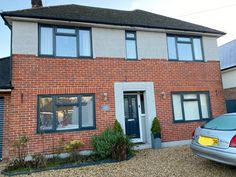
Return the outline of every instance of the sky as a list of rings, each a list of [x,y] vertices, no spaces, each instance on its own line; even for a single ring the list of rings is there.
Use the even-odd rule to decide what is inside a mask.
[[[42,0],[44,6],[49,6],[65,4],[75,4],[91,6],[108,8],[125,10],[129,10],[140,9],[163,15],[194,23],[198,24],[219,30],[227,33],[226,35],[218,39],[218,46],[222,45],[232,40],[236,39],[236,24],[235,20],[236,14],[236,0]],[[10,56],[10,31],[4,23],[2,19],[0,19],[0,57]],[[0,11],[8,11],[24,9],[31,8],[31,0],[0,0]]]

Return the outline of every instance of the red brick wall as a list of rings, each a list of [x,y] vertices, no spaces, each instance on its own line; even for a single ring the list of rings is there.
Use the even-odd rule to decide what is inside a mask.
[[[127,61],[123,59],[106,58],[86,59],[41,58],[28,55],[13,55],[13,83],[14,89],[11,95],[11,116],[8,117],[9,137],[11,141],[19,135],[26,134],[30,137],[29,150],[30,153],[43,152],[52,152],[52,149],[58,145],[60,139],[63,138],[68,141],[76,139],[82,139],[86,144],[85,149],[89,148],[90,137],[101,132],[108,126],[113,124],[115,117],[114,92],[114,82],[130,82],[134,81],[139,82],[154,82],[157,115],[160,119],[162,128],[163,141],[168,141],[190,139],[193,129],[202,123],[197,122],[191,123],[183,123],[173,124],[172,111],[170,91],[210,91],[212,110],[214,116],[224,113],[224,100],[222,90],[219,62],[214,61],[208,62],[172,62],[162,59],[145,59],[138,61]],[[45,134],[41,135],[36,133],[37,119],[37,94],[70,94],[73,93],[96,93],[96,120],[97,130]],[[99,108],[104,104],[110,105],[110,111],[105,112]],[[104,92],[108,93],[108,100],[104,103],[103,96]],[[162,99],[160,95],[163,91],[167,93],[166,99]],[[11,146],[9,146],[11,155],[13,155]]]
[[[224,89],[224,95],[226,100],[232,100],[236,99],[236,88],[230,88],[228,89]]]

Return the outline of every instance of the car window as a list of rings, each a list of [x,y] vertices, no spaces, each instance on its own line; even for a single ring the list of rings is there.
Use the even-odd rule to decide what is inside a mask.
[[[218,130],[236,130],[236,115],[223,115],[213,119],[202,126],[202,128]]]

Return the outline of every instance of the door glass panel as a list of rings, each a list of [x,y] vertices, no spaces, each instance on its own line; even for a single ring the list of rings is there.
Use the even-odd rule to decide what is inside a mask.
[[[141,113],[144,114],[145,114],[145,109],[144,98],[144,94],[140,94],[141,110]]]
[[[137,117],[137,105],[136,98],[131,98],[132,110],[132,118],[137,119],[138,115]]]
[[[128,98],[124,98],[124,108],[125,114],[125,118],[128,118],[129,116],[129,109]]]

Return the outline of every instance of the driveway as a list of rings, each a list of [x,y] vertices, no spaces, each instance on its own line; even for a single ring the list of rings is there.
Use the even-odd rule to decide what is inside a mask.
[[[42,177],[53,177],[51,176],[70,177],[76,176],[83,177],[94,177],[92,176],[101,177],[236,177],[236,167],[228,166],[202,159],[194,155],[189,148],[189,146],[183,146],[181,147],[167,148],[159,150],[153,150],[151,149],[139,151],[135,157],[128,161],[112,164],[106,164],[95,166],[71,169],[51,171],[39,173],[32,174],[31,176]]]

